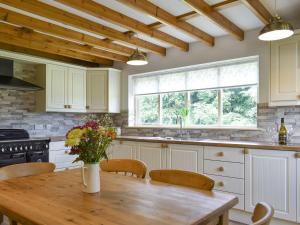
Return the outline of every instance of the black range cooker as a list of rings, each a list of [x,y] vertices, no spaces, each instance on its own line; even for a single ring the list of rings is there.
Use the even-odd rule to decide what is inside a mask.
[[[30,138],[28,132],[22,129],[0,129],[0,167],[19,163],[34,162],[49,162],[49,145],[50,139],[44,138]]]

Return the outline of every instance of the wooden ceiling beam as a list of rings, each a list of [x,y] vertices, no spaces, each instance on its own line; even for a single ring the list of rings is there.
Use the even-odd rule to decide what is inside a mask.
[[[49,5],[45,3],[35,0],[0,0],[0,3],[2,3],[18,9],[22,9],[23,10],[55,21],[60,22],[64,24],[99,35],[104,36],[113,40],[121,41],[121,42],[142,48],[147,49],[152,52],[158,54],[165,56],[166,54],[166,50],[165,48],[147,41],[138,38],[133,36],[131,37],[119,31],[84,18],[68,12]]]
[[[22,47],[26,46],[27,48],[48,53],[55,54],[91,62],[97,63],[102,65],[111,66],[113,62],[112,60],[106,59],[99,57],[68,49],[64,48],[58,47],[58,44],[56,44],[54,39],[47,39],[46,37],[44,41],[41,40],[44,36],[48,37],[47,35],[37,34],[42,36],[37,36],[35,32],[27,32],[23,29],[19,27],[15,27],[15,26],[3,23],[0,23],[0,42],[11,45]]]
[[[63,56],[54,54],[47,53],[36,50],[30,49],[25,47],[21,47],[13,45],[2,43],[0,41],[0,49],[8,51],[20,53],[28,55],[35,56],[47,59],[51,59],[57,61],[72,64],[74,64],[86,67],[99,67],[99,64],[97,63],[90,62],[77,59]]]
[[[177,20],[176,16],[175,16],[171,14],[147,0],[117,0],[128,6],[134,8],[155,18],[160,21],[160,22],[174,27],[199,40],[200,40],[209,45],[212,46],[214,45],[214,37],[213,37],[205,32],[186,22],[185,21]]]
[[[220,2],[210,6],[215,10],[219,10],[236,5],[240,3],[240,1],[238,0],[227,0]],[[185,21],[192,18],[199,16],[199,14],[195,11],[192,11],[185,13],[175,17],[177,20],[181,20]],[[156,28],[156,29],[161,27],[165,25],[164,24],[160,22],[154,22],[156,23],[149,24],[148,27],[151,28]]]
[[[189,44],[181,40],[161,31],[154,29],[150,28],[145,24],[139,21],[120,13],[109,8],[103,5],[98,3],[91,0],[80,1],[68,0],[55,0],[61,3],[94,16],[99,18],[121,26],[138,33],[141,33],[150,37],[166,43],[178,48],[184,51],[188,51]]]
[[[185,4],[186,3],[191,7],[197,12],[204,15],[213,21],[217,24],[222,28],[239,40],[243,40],[244,38],[244,31],[237,26],[224,16],[213,8],[203,0],[184,0]]]
[[[5,24],[0,22],[1,25],[5,27],[4,31],[11,34],[14,35],[21,35],[26,38],[30,38],[33,41],[37,41],[47,43],[54,46],[65,49],[68,49],[99,57],[117,61],[127,62],[128,61],[128,57],[126,56],[113,53],[99,49],[95,48],[92,46],[88,45],[84,45],[66,40],[52,36],[36,32],[31,29],[25,28],[26,27],[20,28],[17,32],[17,28],[11,25]]]
[[[102,39],[97,38],[93,36],[79,32],[63,27],[53,24],[37,19],[28,16],[6,9],[0,7],[0,20],[13,24],[20,26],[22,26],[45,33],[51,34],[56,36],[70,40],[76,41],[91,45],[111,52],[120,54],[128,56],[133,54],[134,50],[125,46],[111,43],[108,43]]]
[[[271,18],[272,18],[272,15],[259,0],[242,0],[243,3],[259,18],[264,24],[268,24],[269,23]]]

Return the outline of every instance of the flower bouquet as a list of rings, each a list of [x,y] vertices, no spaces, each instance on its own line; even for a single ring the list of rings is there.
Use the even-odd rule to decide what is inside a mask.
[[[102,121],[109,121],[109,117],[105,114],[104,119],[100,120],[94,120],[96,119],[89,120],[83,125],[74,127],[67,132],[65,145],[71,148],[70,154],[79,156],[73,162],[83,161],[84,165],[82,169],[83,192],[94,193],[100,191],[99,163],[101,159],[108,159],[107,153],[106,151],[111,142],[116,138],[116,134],[115,129],[111,127],[111,123],[106,123]]]

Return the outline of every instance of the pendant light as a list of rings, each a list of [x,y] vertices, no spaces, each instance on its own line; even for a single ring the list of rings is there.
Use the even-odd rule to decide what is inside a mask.
[[[143,65],[147,65],[148,63],[147,57],[141,52],[137,48],[134,52],[129,58],[127,62],[127,64],[137,66]]]
[[[291,24],[287,22],[282,20],[277,14],[277,8],[276,6],[277,0],[275,0],[275,10],[276,16],[272,17],[270,20],[269,24],[266,25],[260,32],[259,39],[265,41],[271,41],[283,39],[291,36],[294,34],[294,30]]]
[[[136,49],[130,57],[129,55],[129,58],[127,62],[125,62],[129,65],[139,66],[143,65],[147,65],[148,63],[148,61],[146,55],[141,52],[137,47]],[[138,34],[132,32],[132,36],[136,35],[138,39]]]

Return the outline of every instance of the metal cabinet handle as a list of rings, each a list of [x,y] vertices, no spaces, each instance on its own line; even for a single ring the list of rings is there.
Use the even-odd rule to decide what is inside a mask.
[[[224,157],[224,152],[219,152],[218,151],[217,156],[222,157]]]
[[[223,184],[225,183],[221,181],[217,183],[218,186],[222,187],[226,186]]]
[[[68,106],[66,105],[64,105],[64,108],[68,108]]]
[[[244,148],[244,154],[249,154],[249,149],[248,148]]]
[[[300,152],[296,152],[298,153],[295,153],[295,158],[300,158]]]
[[[73,107],[70,105],[68,105],[68,108],[71,109]]]
[[[168,148],[168,144],[164,143],[162,143],[161,146],[161,148]]]
[[[86,109],[90,109],[90,106],[86,106]]]
[[[223,172],[224,171],[224,167],[220,166],[222,167],[220,167],[217,169],[218,171]]]

